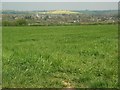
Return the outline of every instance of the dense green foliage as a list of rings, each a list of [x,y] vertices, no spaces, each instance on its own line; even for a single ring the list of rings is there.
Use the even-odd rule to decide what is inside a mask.
[[[5,26],[24,26],[28,25],[27,21],[24,19],[16,19],[18,20],[10,21],[2,21],[2,25]]]
[[[74,87],[87,88],[85,87],[92,88],[103,88],[107,87],[111,88],[117,87],[118,75],[117,77],[118,61],[118,42],[117,25],[85,25],[83,26],[49,26],[43,27],[45,26],[37,27],[3,27],[3,87],[59,87]]]

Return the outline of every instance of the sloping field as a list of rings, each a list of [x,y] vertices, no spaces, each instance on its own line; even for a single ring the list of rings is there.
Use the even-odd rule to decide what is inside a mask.
[[[118,61],[118,42],[117,25],[84,25],[82,26],[49,26],[43,27],[45,26],[37,27],[3,27],[3,87],[30,87],[34,88],[57,87],[64,87],[95,88],[103,88],[101,87],[107,88],[107,87],[111,88],[117,87],[118,75],[117,77]]]
[[[40,12],[38,13],[45,14],[79,14],[81,13],[77,12],[66,10],[50,10],[52,11],[44,12]]]

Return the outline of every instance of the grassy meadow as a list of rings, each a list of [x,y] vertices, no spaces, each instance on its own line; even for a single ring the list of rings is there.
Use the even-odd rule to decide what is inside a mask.
[[[118,41],[118,30],[117,25],[83,25],[79,26],[42,26],[34,27],[36,26],[7,27],[3,27],[2,35],[3,41],[3,62],[3,87],[7,87],[9,88],[14,87],[18,87],[41,88],[46,88],[44,87],[53,88],[71,87],[82,88],[112,88],[117,87],[118,77]]]

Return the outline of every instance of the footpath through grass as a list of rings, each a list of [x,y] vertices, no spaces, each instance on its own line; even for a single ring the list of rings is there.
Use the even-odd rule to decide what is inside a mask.
[[[118,71],[118,38],[117,25],[84,25],[82,26],[52,26],[30,27],[3,27],[3,83],[3,87],[27,87],[31,88],[60,87],[58,88],[63,87],[95,88],[103,88],[101,87],[107,88],[107,87],[111,88],[117,87],[118,75],[117,77]]]

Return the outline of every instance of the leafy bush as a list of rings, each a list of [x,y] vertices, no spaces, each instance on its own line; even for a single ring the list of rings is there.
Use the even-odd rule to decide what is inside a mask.
[[[28,25],[27,21],[24,19],[18,19],[14,21],[2,21],[2,25],[5,26],[23,26]]]
[[[17,26],[20,26],[27,25],[27,21],[24,19],[17,19],[15,22]]]
[[[10,24],[10,22],[8,21],[3,21],[2,24],[4,26],[9,26]]]

